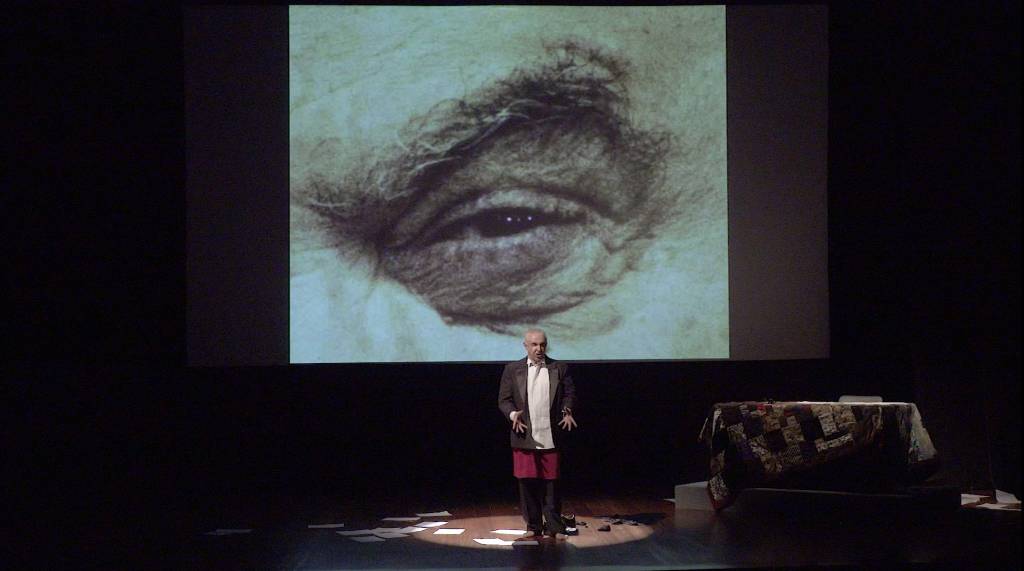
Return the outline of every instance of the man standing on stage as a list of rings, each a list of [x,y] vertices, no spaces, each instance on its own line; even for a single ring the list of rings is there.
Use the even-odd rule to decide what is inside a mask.
[[[521,511],[529,532],[528,537],[536,537],[545,532],[552,537],[566,532],[561,516],[561,500],[558,485],[560,461],[558,446],[559,435],[577,426],[572,414],[575,403],[575,389],[567,364],[547,357],[547,341],[545,333],[538,329],[530,329],[525,334],[524,341],[527,357],[506,365],[501,380],[498,399],[498,408],[511,423],[511,440],[514,475],[518,481]]]

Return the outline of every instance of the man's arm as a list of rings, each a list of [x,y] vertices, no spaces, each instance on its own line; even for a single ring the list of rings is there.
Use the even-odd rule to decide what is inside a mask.
[[[506,365],[501,378],[498,397],[498,407],[505,419],[510,419],[511,412],[517,411],[514,400],[514,376],[513,369],[510,365]]]
[[[563,364],[561,385],[562,389],[561,410],[561,419],[557,424],[564,430],[570,431],[578,425],[573,416],[576,405],[576,396],[574,383],[567,364]]]
[[[514,400],[514,387],[515,375],[514,368],[511,364],[506,366],[502,376],[501,383],[499,388],[498,407],[505,417],[512,422],[512,429],[516,432],[522,433],[526,431],[527,425],[519,419],[523,416],[523,411],[517,409]]]
[[[563,364],[561,384],[563,392],[561,405],[563,410],[568,409],[572,411],[576,411],[576,395],[574,383],[570,373],[568,364]]]

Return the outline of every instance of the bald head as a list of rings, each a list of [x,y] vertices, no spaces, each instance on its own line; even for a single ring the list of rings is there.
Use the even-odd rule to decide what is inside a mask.
[[[537,362],[544,359],[548,348],[546,335],[542,329],[533,328],[526,331],[524,335],[524,340],[523,344],[531,361]]]
[[[537,328],[532,328],[527,330],[524,334],[524,340],[528,340],[532,335],[540,335],[546,341],[546,336],[545,332],[541,329]]]

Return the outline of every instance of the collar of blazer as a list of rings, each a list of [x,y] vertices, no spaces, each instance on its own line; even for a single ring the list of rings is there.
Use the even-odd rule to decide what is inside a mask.
[[[528,369],[528,357],[523,357],[515,363],[516,369]],[[545,360],[545,366],[552,369],[552,365],[559,362],[559,361],[546,355]]]

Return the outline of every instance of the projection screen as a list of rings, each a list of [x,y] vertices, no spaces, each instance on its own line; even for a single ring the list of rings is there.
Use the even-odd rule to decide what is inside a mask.
[[[526,327],[541,325],[557,343],[562,359],[728,358],[728,265],[726,191],[725,7],[605,8],[515,6],[445,7],[302,7],[289,9],[291,230],[290,330],[291,362],[456,360],[468,354],[483,360],[502,360]]]

